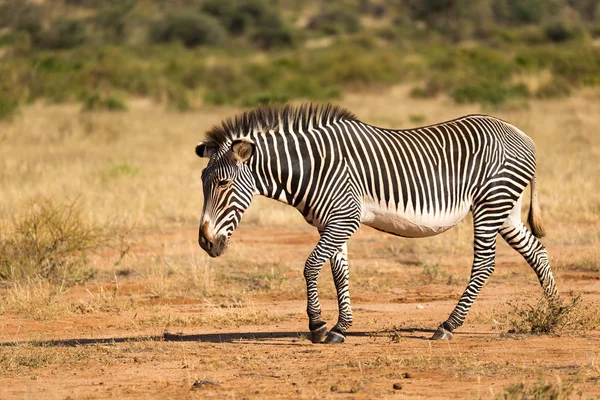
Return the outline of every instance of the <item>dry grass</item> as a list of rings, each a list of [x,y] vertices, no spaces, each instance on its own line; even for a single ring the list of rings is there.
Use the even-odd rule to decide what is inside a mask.
[[[571,294],[568,298],[557,300],[542,298],[536,301],[531,299],[507,301],[502,310],[494,310],[490,316],[490,320],[500,329],[508,333],[525,334],[550,334],[554,335],[569,334],[575,334],[580,335],[600,327],[600,312],[596,305],[585,302],[581,294]]]
[[[102,226],[89,224],[85,219],[78,203],[72,200],[57,204],[43,198],[27,205],[23,214],[15,217],[12,224],[0,234],[0,279],[12,281],[31,279],[43,279],[63,286],[69,283],[86,281],[92,277],[94,273],[88,266],[89,254],[103,248],[115,248],[119,254],[118,262],[124,257],[129,248],[125,240],[128,231],[113,225]]]
[[[568,382],[564,383],[559,379],[555,382],[550,382],[543,379],[543,377],[539,377],[537,381],[531,385],[526,385],[521,383],[510,385],[505,388],[504,393],[498,394],[494,399],[501,400],[566,400],[572,398],[574,390],[573,384]],[[581,393],[579,393],[579,398],[581,398]]]

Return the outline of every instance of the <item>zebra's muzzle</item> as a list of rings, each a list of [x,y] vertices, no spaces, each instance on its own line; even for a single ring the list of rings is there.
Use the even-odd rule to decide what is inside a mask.
[[[214,258],[219,256],[223,254],[227,248],[228,242],[227,238],[223,236],[216,237],[212,235],[209,224],[208,222],[204,222],[201,226],[199,233],[199,237],[198,242],[200,247],[210,256]]]

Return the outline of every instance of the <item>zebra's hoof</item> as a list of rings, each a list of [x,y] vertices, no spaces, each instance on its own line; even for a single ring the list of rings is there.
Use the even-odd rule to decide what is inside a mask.
[[[331,330],[327,335],[325,341],[322,343],[327,344],[339,344],[344,343],[345,339],[345,337],[342,333]]]
[[[311,326],[311,342],[314,343],[321,343],[326,336],[327,332],[327,327],[326,322],[320,321],[320,323],[314,325],[318,326],[316,327]]]
[[[439,326],[431,338],[431,340],[449,340],[453,338],[453,333],[448,330],[446,330],[443,326]]]

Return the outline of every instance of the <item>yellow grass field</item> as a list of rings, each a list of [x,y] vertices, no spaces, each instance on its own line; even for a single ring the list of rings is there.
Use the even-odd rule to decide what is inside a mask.
[[[586,90],[564,100],[530,102],[527,108],[483,110],[476,106],[459,106],[444,98],[417,101],[408,96],[409,87],[397,86],[386,91],[349,94],[339,102],[367,123],[398,128],[429,124],[471,113],[489,113],[513,123],[536,141],[540,200],[548,235],[544,239],[562,298],[572,292],[582,296],[572,325],[553,335],[511,333],[525,304],[535,304],[542,294],[534,273],[517,253],[499,239],[496,269],[452,342],[432,342],[426,339],[454,307],[468,280],[472,255],[472,230],[469,218],[444,235],[425,239],[402,239],[363,227],[349,242],[351,292],[356,322],[342,346],[313,345],[306,337],[305,295],[302,268],[319,235],[293,208],[257,197],[232,239],[230,250],[221,258],[211,259],[197,246],[197,232],[203,199],[200,173],[206,162],[195,157],[194,148],[206,129],[240,110],[225,106],[184,113],[169,111],[146,100],[132,100],[127,113],[81,112],[79,106],[34,104],[24,109],[13,121],[0,123],[0,225],[7,236],[21,216],[43,203],[62,204],[75,201],[84,219],[97,226],[110,226],[127,235],[117,246],[103,247],[89,254],[86,267],[94,271],[91,278],[77,284],[32,278],[0,282],[0,398],[38,399],[99,398],[465,398],[500,399],[543,398],[597,398],[600,391],[600,279],[600,90]],[[327,265],[320,277],[320,289],[325,319],[332,323],[337,316],[334,287]]]

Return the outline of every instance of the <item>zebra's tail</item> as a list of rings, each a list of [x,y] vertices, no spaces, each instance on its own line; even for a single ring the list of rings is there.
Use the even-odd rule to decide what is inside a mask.
[[[532,232],[535,237],[540,238],[544,237],[546,233],[544,228],[541,214],[541,210],[539,206],[538,199],[536,183],[536,178],[535,173],[530,181],[531,193],[530,210],[529,208],[528,221],[529,225]]]

